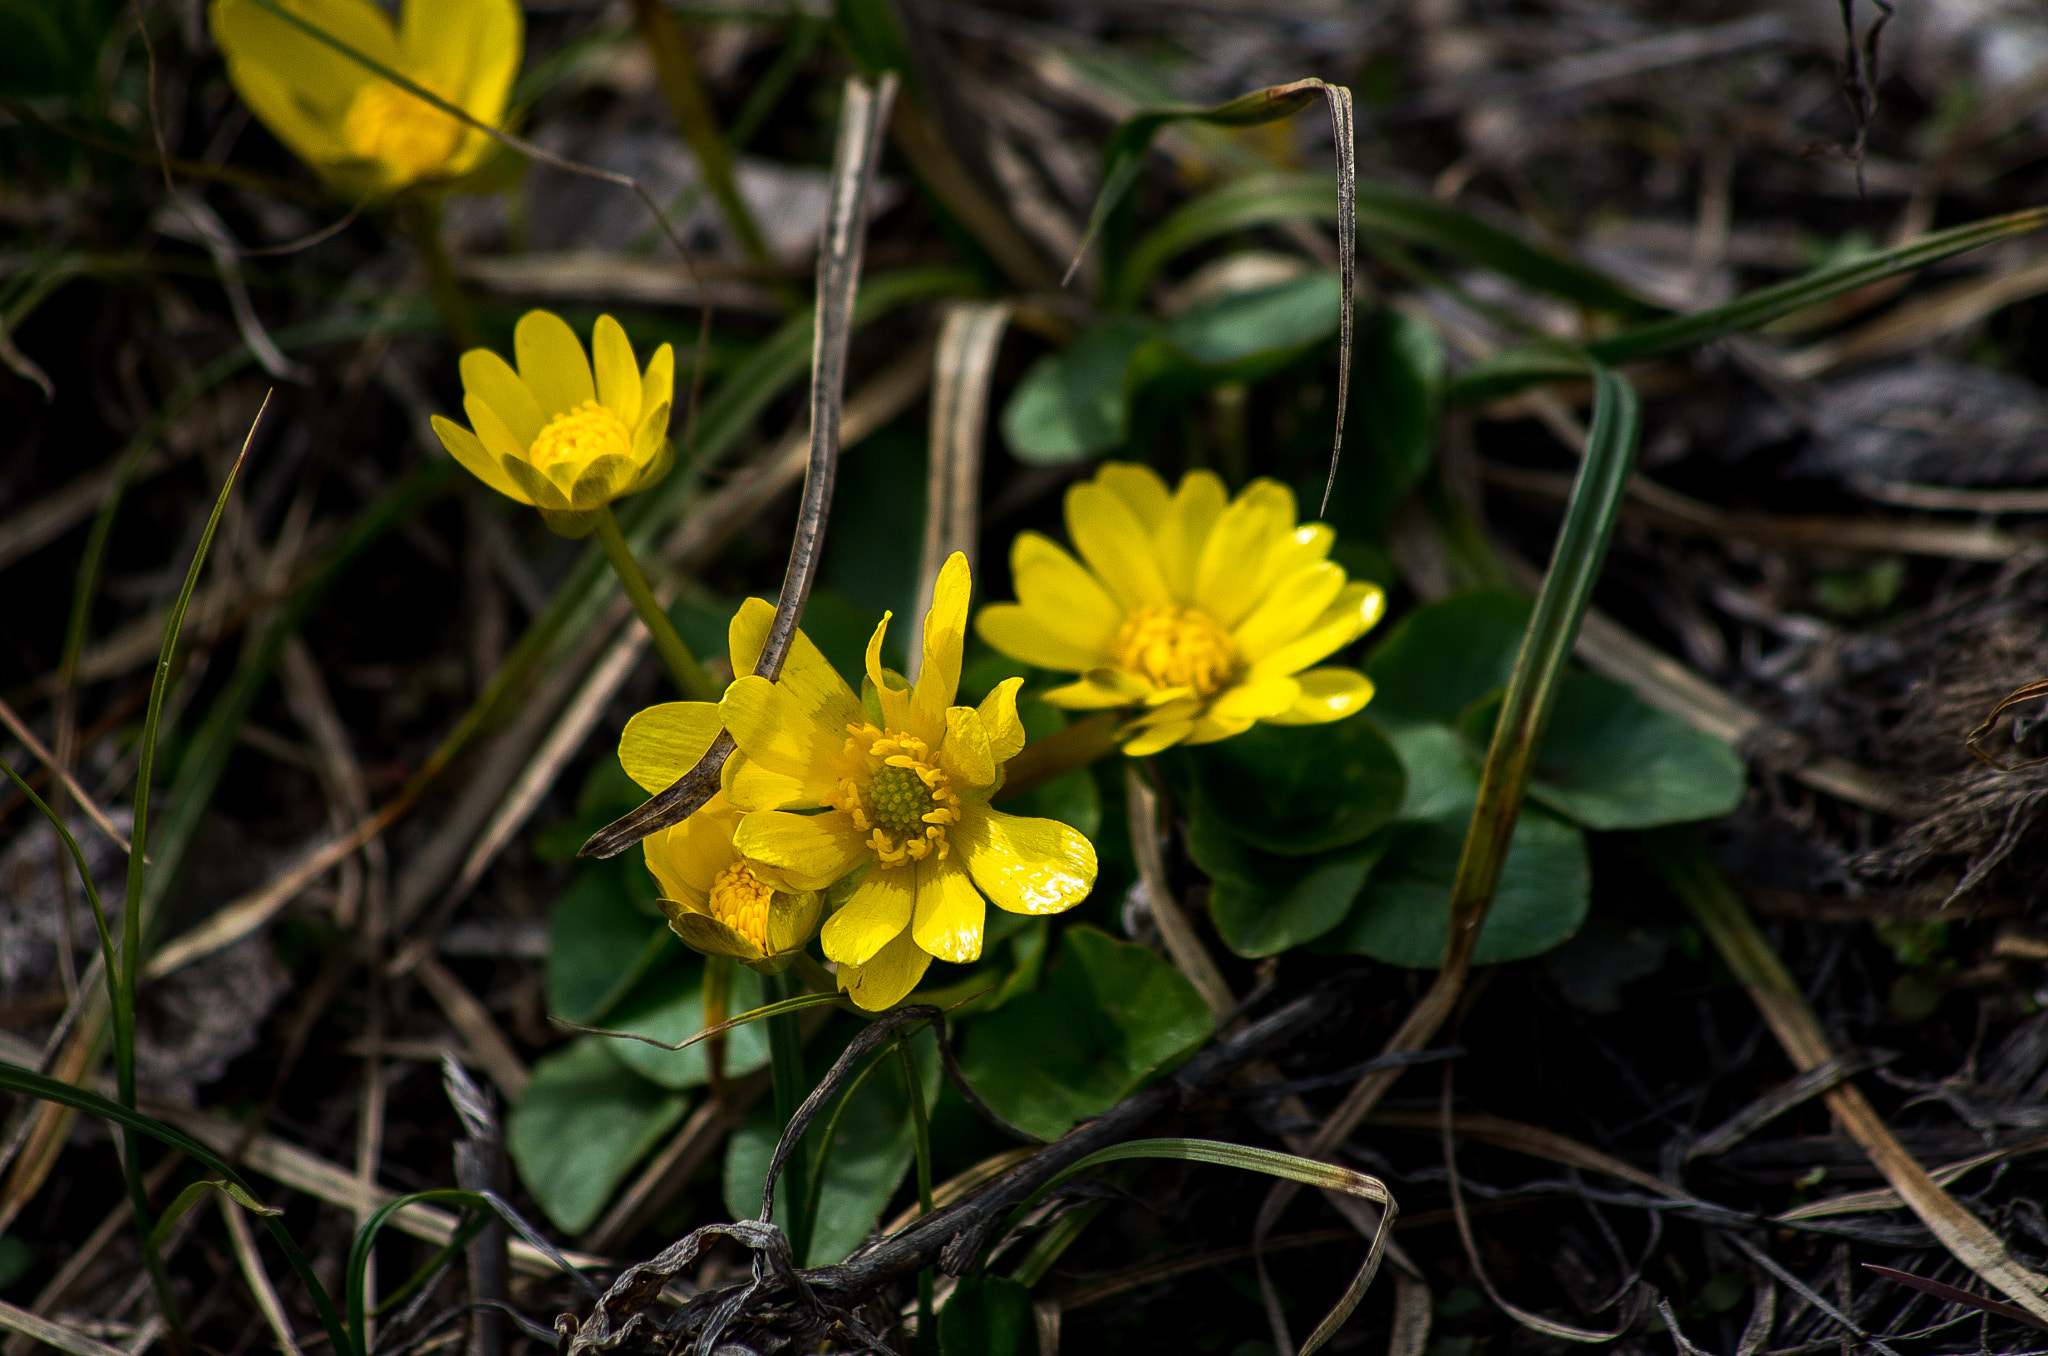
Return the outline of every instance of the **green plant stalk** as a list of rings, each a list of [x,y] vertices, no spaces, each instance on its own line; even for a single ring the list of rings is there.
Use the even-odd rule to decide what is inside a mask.
[[[218,496],[166,624],[153,677],[141,737],[126,888],[118,980],[112,987],[112,1024],[118,1100],[131,1111],[136,1108],[135,1031],[137,980],[142,963],[144,885],[147,873],[147,821],[161,711],[183,621],[260,417],[260,410]],[[154,1237],[140,1158],[141,1141],[134,1129],[123,1126],[123,1170],[145,1259],[174,1351],[183,1352],[188,1344],[175,1294]]]
[[[717,688],[684,642],[654,595],[608,504],[597,511],[596,532],[606,556],[682,695],[688,700],[715,703],[721,698]]]
[[[915,1149],[915,1166],[920,1218],[934,1210],[931,1140],[928,1109],[925,1104],[922,1081],[914,1054],[907,1040],[898,1037],[896,1048],[907,1103],[910,1107]],[[937,1351],[937,1327],[934,1280],[931,1267],[919,1270],[917,1281],[919,1314],[918,1346],[927,1351]]]
[[[746,256],[760,268],[771,268],[774,261],[766,242],[741,193],[735,177],[732,152],[720,130],[688,38],[662,0],[633,0],[634,19],[642,40],[654,62],[658,79],[679,132],[694,154],[704,180]],[[779,289],[788,303],[799,300],[785,282]]]
[[[447,334],[460,352],[481,347],[481,340],[469,302],[443,242],[439,204],[421,191],[406,195],[401,208],[402,223],[413,242]]]
[[[807,1094],[799,1013],[790,1011],[768,1017],[773,1092],[778,1126],[788,1127]],[[787,1158],[782,1179],[788,1195],[788,1234],[797,1266],[806,1264],[812,1226],[809,1217],[809,1165],[800,1144]],[[772,1003],[796,998],[795,985],[788,972],[763,976],[764,997]]]
[[[841,1121],[870,1077],[890,1062],[890,1051],[885,1049],[876,1054],[841,1094],[821,1134],[816,1136],[819,1148],[811,1166],[805,1209],[806,1217],[815,1221],[820,1211],[824,1181],[829,1168]]]
[[[1072,1210],[1058,1218],[1035,1242],[1029,1251],[1012,1271],[1010,1278],[1029,1288],[1034,1288],[1104,1209],[1106,1203],[1097,1201]]]
[[[1103,712],[1085,718],[1046,738],[1032,743],[1004,766],[1005,780],[993,797],[997,803],[1029,792],[1065,774],[1086,767],[1116,751],[1117,712]]]

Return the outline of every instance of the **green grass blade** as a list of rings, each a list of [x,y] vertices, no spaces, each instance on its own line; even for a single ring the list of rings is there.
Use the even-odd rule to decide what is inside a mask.
[[[99,1094],[0,1059],[0,1090],[69,1106],[146,1135],[188,1155],[255,1199],[253,1192],[230,1164],[211,1148],[167,1124]],[[327,1335],[337,1351],[349,1350],[347,1335],[339,1314],[305,1254],[275,1216],[264,1216],[265,1225],[306,1288]]]
[[[1735,333],[1754,330],[1797,311],[1869,285],[1991,243],[2031,232],[2048,224],[2048,208],[2033,208],[1969,223],[1749,293],[1719,307],[1660,320],[1588,343],[1584,350],[1600,362],[1615,364],[1639,361],[1681,351]],[[1584,376],[1559,350],[1535,344],[1507,350],[1461,374],[1449,384],[1446,395],[1450,403],[1469,405],[1508,394],[1539,382]]]
[[[668,1043],[640,1034],[578,1024],[556,1017],[549,1019],[558,1027],[584,1034],[632,1040],[671,1052],[680,1052],[702,1041],[727,1033],[740,1026],[815,1007],[843,1003],[843,997],[836,992],[802,995],[770,1003],[706,1028],[678,1043]]]
[[[70,853],[93,911],[102,951],[104,974],[110,1005],[115,1001],[120,981],[120,959],[94,879],[84,856],[73,835],[49,806],[10,765],[0,760],[0,768],[58,832]]]
[[[1153,1138],[1114,1145],[1086,1156],[1051,1180],[1012,1213],[1011,1228],[1022,1219],[1027,1210],[1054,1187],[1084,1171],[1113,1162],[1158,1159],[1206,1163],[1258,1173],[1362,1198],[1383,1208],[1366,1258],[1345,1291],[1300,1349],[1299,1356],[1309,1356],[1329,1341],[1355,1310],[1375,1276],[1399,1207],[1382,1182],[1364,1173],[1291,1154],[1250,1146],[1193,1138]]]
[[[1356,187],[1357,229],[1392,236],[1480,265],[1531,288],[1626,318],[1643,319],[1664,314],[1663,309],[1639,298],[1602,273],[1538,247],[1463,210],[1361,178]],[[1111,309],[1136,307],[1157,271],[1178,254],[1216,237],[1295,218],[1335,223],[1339,215],[1335,176],[1313,172],[1262,173],[1235,180],[1183,204],[1134,245],[1106,303]]]
[[[352,1352],[357,1356],[369,1356],[366,1340],[367,1326],[366,1302],[368,1269],[377,1234],[393,1214],[410,1204],[449,1204],[490,1214],[493,1210],[491,1203],[481,1194],[453,1189],[441,1189],[418,1192],[398,1197],[386,1203],[373,1213],[358,1230],[354,1238],[345,1270],[345,1301],[347,1317],[347,1342],[336,1350]]]
[[[158,1219],[148,1239],[149,1247],[160,1250],[178,1220],[209,1193],[217,1192],[234,1204],[259,1216],[282,1216],[282,1209],[267,1206],[237,1185],[223,1179],[196,1181],[184,1188]]]

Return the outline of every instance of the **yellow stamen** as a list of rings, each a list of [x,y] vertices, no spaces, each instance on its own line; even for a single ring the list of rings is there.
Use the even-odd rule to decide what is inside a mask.
[[[457,149],[464,129],[463,124],[414,95],[386,81],[378,80],[359,90],[345,115],[342,129],[344,141],[359,157],[396,166],[412,179],[428,177],[443,168]]]
[[[611,410],[592,399],[552,419],[537,435],[530,453],[530,461],[545,474],[560,466],[572,470],[572,478],[597,459],[606,455],[631,456],[633,438],[625,425]]]
[[[1196,609],[1168,605],[1143,607],[1127,616],[1114,643],[1113,653],[1119,669],[1144,677],[1160,688],[1190,688],[1200,697],[1207,698],[1229,686],[1238,674],[1238,656],[1233,638],[1208,615]]]
[[[849,737],[842,756],[842,776],[828,804],[849,814],[858,830],[868,835],[866,842],[884,867],[932,857],[942,861],[949,852],[945,829],[960,820],[961,802],[921,738],[864,724],[848,726]]]
[[[767,922],[774,889],[757,878],[745,862],[736,862],[718,875],[709,894],[706,913],[765,952],[767,948]]]

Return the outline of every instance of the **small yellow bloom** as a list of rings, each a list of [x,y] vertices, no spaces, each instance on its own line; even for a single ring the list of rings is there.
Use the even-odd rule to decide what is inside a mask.
[[[785,890],[773,872],[743,858],[734,845],[733,835],[741,817],[720,795],[685,820],[643,841],[647,865],[662,889],[661,906],[674,932],[685,944],[702,953],[732,957],[766,974],[785,969],[816,933],[823,902],[820,892]]]
[[[413,184],[455,178],[475,168],[490,147],[491,138],[385,79],[370,68],[249,0],[212,0],[212,31],[226,58],[230,79],[256,116],[288,147],[329,181],[350,194],[390,194]],[[492,127],[500,126],[523,53],[523,20],[516,0],[406,0],[397,26],[373,0],[279,0],[290,13]]]
[[[725,779],[724,795],[746,812],[733,839],[738,850],[796,888],[823,889],[859,870],[864,873],[821,931],[825,953],[839,965],[839,986],[870,1012],[893,1006],[915,987],[933,957],[962,964],[980,957],[986,900],[1014,913],[1056,914],[1081,901],[1093,886],[1098,863],[1087,838],[1057,821],[1012,816],[988,808],[1008,762],[1027,741],[1015,707],[1019,679],[1005,681],[976,708],[956,705],[971,583],[965,558],[955,553],[940,574],[925,631],[923,667],[914,688],[880,666],[880,649],[888,619],[875,630],[866,654],[872,709],[821,659],[800,664],[795,650],[779,682],[744,676],[727,690],[719,715],[740,749]]]
[[[596,511],[665,477],[674,461],[666,435],[673,396],[673,355],[669,344],[660,345],[642,373],[623,328],[608,315],[598,317],[593,334],[596,373],[574,331],[553,312],[529,311],[515,327],[516,370],[495,352],[475,348],[460,360],[465,408],[474,432],[436,414],[432,425],[450,454],[480,480],[514,500],[538,508],[550,528],[563,536],[582,537],[594,527]]]
[[[1125,753],[1142,757],[1178,743],[1208,743],[1241,733],[1254,723],[1311,724],[1337,720],[1362,708],[1373,694],[1370,679],[1348,667],[1309,668],[1370,629],[1384,611],[1384,593],[1369,582],[1348,582],[1344,568],[1326,559],[1336,535],[1325,523],[1297,524],[1296,500],[1288,487],[1269,479],[1254,480],[1232,501],[1219,477],[1203,469],[1188,473],[1174,492],[1148,467],[1106,462],[1092,481],[1069,487],[1065,520],[1080,561],[1038,532],[1022,532],[1013,543],[1012,568],[1019,602],[988,605],[977,618],[978,633],[995,649],[1035,667],[1079,673],[1080,680],[1045,694],[1045,701],[1071,709],[1121,709],[1131,714],[1123,735]]]

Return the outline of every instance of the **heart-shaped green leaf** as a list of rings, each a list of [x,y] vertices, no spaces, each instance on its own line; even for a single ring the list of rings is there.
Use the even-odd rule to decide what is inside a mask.
[[[638,1076],[616,1058],[606,1037],[586,1036],[535,1063],[526,1095],[509,1117],[507,1145],[521,1178],[551,1220],[564,1231],[578,1234],[593,1224],[633,1167],[683,1115],[687,1099]]]
[[[1306,726],[1256,725],[1239,736],[1189,750],[1180,763],[1231,835],[1265,852],[1287,855],[1322,853],[1360,841],[1392,820],[1402,803],[1406,781],[1401,759],[1380,729],[1368,720],[1354,717],[1329,724]]]

